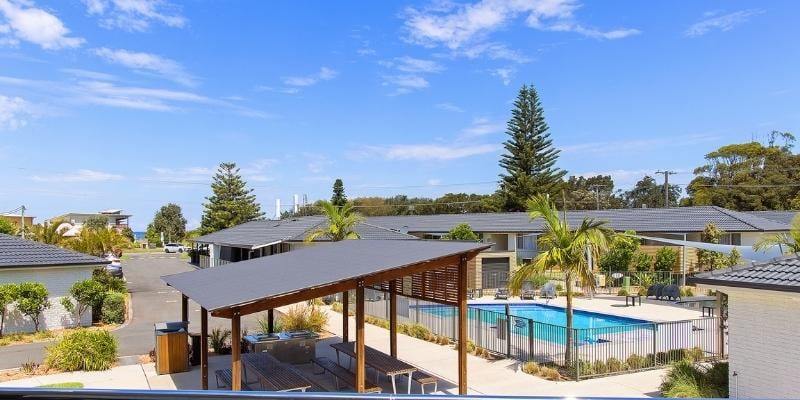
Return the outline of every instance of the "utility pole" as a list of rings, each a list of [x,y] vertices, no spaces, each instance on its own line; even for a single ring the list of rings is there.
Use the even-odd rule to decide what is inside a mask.
[[[21,212],[21,236],[24,240],[25,236],[25,212],[26,208],[23,204],[20,208]]]
[[[662,171],[661,170],[654,172],[657,174],[663,174],[664,176],[664,189],[665,203],[664,208],[668,208],[669,206],[669,175],[674,175],[677,173],[676,172],[668,170],[664,170]]]
[[[600,189],[608,187],[609,186],[603,185],[592,185],[588,188],[591,190],[595,193],[596,207],[597,210],[600,210]]]

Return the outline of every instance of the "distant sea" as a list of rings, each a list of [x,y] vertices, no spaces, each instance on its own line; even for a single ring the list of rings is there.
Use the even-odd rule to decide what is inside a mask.
[[[143,240],[145,236],[145,232],[133,232],[135,240]]]

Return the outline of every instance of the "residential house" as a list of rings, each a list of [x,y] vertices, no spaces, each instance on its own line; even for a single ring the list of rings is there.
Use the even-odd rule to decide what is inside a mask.
[[[19,228],[24,222],[24,226],[28,227],[32,226],[34,222],[33,222],[35,217],[30,215],[26,215],[16,214],[10,213],[12,214],[0,214],[0,219],[6,220],[14,225]]]
[[[527,212],[507,213],[479,213],[393,216],[372,217],[367,219],[368,223],[413,235],[420,238],[440,238],[456,225],[466,223],[479,235],[484,242],[493,243],[492,247],[477,257],[474,271],[470,269],[470,283],[473,288],[491,289],[507,285],[508,276],[518,263],[531,261],[537,254],[537,238],[544,230],[543,220],[531,221]],[[633,230],[643,236],[701,242],[701,234],[707,223],[712,222],[726,232],[720,243],[735,245],[752,245],[766,232],[788,231],[788,225],[748,213],[739,212],[713,206],[698,207],[646,208],[575,211],[567,211],[567,220],[573,226],[578,226],[585,217],[607,222],[610,228],[618,232]],[[696,262],[695,250],[678,248],[680,258],[676,267],[685,265],[688,271],[692,271]],[[664,244],[644,240],[642,251],[652,255]]]
[[[103,266],[107,263],[100,258],[13,236],[0,234],[0,284],[7,283],[38,282],[45,284],[49,294],[50,307],[42,315],[40,328],[51,329],[80,325],[91,325],[91,313],[87,311],[78,322],[75,314],[68,311],[61,305],[61,298],[69,295],[69,289],[74,282],[92,278],[92,270]],[[33,331],[33,323],[18,312],[12,306],[11,311],[6,318],[4,332],[8,333]]]
[[[59,230],[63,230],[63,236],[68,237],[73,237],[79,235],[84,223],[91,218],[105,218],[107,221],[107,226],[115,228],[120,231],[129,226],[129,218],[133,215],[127,214],[123,214],[122,210],[116,209],[106,210],[93,213],[84,213],[72,212],[53,217],[47,220],[47,224],[56,221],[62,221]]]
[[[328,218],[321,216],[309,216],[275,220],[264,220],[252,221],[202,236],[194,239],[191,260],[192,264],[202,268],[257,258],[290,251],[305,246],[305,237],[316,228],[326,226]],[[364,239],[382,239],[399,240],[416,239],[416,237],[371,224],[363,222],[355,225],[355,231]],[[324,237],[317,242],[325,242]]]
[[[797,398],[799,393],[797,385],[800,380],[800,371],[795,364],[800,357],[800,343],[797,338],[800,327],[800,258],[796,255],[764,263],[698,274],[689,279],[689,283],[724,293],[727,297],[728,348],[730,398]]]

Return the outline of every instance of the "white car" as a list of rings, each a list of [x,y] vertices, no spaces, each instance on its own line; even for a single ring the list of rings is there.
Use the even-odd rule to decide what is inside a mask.
[[[164,249],[165,253],[182,253],[185,251],[185,247],[182,244],[178,243],[169,243],[165,244]]]

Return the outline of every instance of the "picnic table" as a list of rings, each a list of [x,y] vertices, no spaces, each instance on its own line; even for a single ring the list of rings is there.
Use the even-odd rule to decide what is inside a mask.
[[[261,383],[263,389],[282,392],[291,391],[300,391],[304,392],[313,385],[293,367],[278,360],[268,353],[262,352],[242,354],[242,363],[245,382],[252,383],[248,378],[248,373],[252,373]]]
[[[389,377],[392,384],[393,392],[397,395],[396,378],[397,375],[407,375],[408,379],[408,393],[411,393],[412,374],[417,371],[416,367],[377,350],[371,347],[365,345],[365,364],[370,367],[376,370],[377,373],[383,374]],[[346,342],[340,343],[330,344],[337,354],[337,362],[339,362],[339,354],[342,353],[349,356],[354,359],[356,355],[355,350],[355,342]]]
[[[636,306],[636,301],[638,298],[639,304],[640,307],[642,303],[642,296],[638,294],[629,294],[625,296],[626,298],[626,302],[625,304],[627,308],[630,299],[630,301],[632,306]]]
[[[690,297],[686,297],[676,302],[676,304],[682,304],[699,303],[701,307],[702,312],[702,316],[706,317],[706,312],[710,316],[714,316],[714,310],[716,307],[716,303],[717,299],[716,296],[694,296]]]

